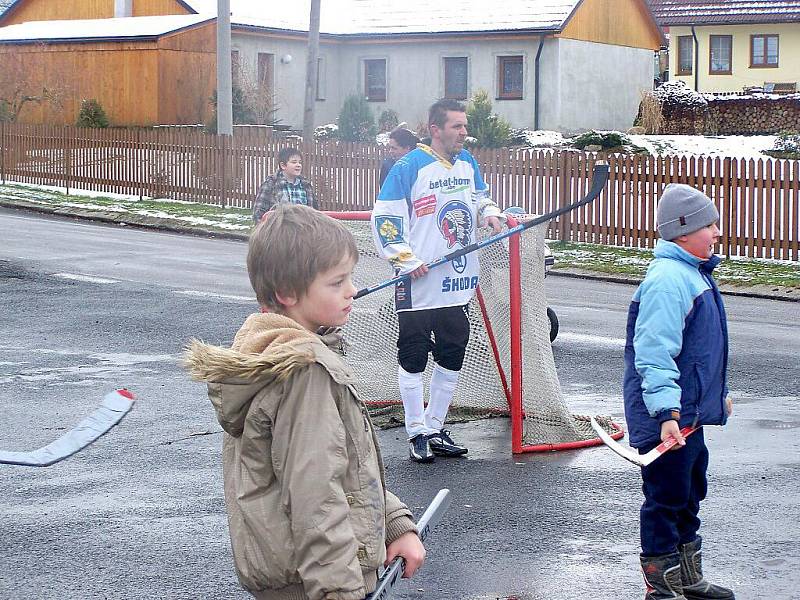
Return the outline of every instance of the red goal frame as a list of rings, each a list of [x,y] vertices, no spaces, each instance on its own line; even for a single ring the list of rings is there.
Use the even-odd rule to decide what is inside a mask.
[[[519,233],[508,237],[509,251],[509,315],[511,344],[510,353],[511,376],[509,385],[509,379],[503,368],[500,353],[492,327],[488,318],[484,299],[479,283],[476,293],[478,301],[508,406],[511,422],[512,454],[566,450],[596,446],[604,444],[599,437],[585,440],[552,444],[527,445],[522,443],[524,411],[523,407],[522,368],[522,310],[521,265]],[[330,216],[338,220],[369,221],[372,215],[372,211],[324,211]],[[624,434],[621,428],[613,422],[618,431],[610,435],[614,439],[620,439]],[[519,222],[510,215],[506,215],[508,227],[515,227]]]

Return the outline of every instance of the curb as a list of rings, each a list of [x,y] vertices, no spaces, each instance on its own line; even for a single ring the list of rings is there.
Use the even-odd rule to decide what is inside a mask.
[[[89,211],[76,208],[53,207],[19,200],[9,200],[0,198],[0,207],[34,212],[68,218],[93,221],[122,226],[131,226],[143,229],[153,229],[175,233],[203,237],[247,241],[250,233],[213,230],[191,225],[186,225],[165,219],[109,212]],[[719,288],[722,294],[733,296],[790,302],[800,302],[800,291],[792,288],[774,288],[771,293],[738,289],[734,286],[724,285]],[[599,281],[629,285],[639,285],[641,278],[604,274],[588,271],[561,269],[550,269],[548,276]]]
[[[249,233],[240,233],[229,231],[208,229],[198,226],[186,225],[165,219],[127,214],[123,215],[113,212],[89,211],[77,208],[52,207],[23,201],[11,201],[0,198],[0,207],[23,210],[62,217],[125,226],[130,226],[143,229],[154,229],[168,232],[205,237],[246,241],[249,237]]]
[[[734,286],[723,285],[719,288],[722,295],[790,302],[800,302],[800,291],[796,291],[791,288],[774,288],[771,293],[738,289]],[[592,280],[637,286],[642,282],[641,278],[608,275],[585,271],[576,271],[565,269],[551,269],[547,275],[557,277]]]

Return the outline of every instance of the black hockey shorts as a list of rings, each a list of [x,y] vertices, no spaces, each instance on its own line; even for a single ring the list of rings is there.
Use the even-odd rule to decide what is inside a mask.
[[[450,307],[398,312],[399,334],[397,343],[399,364],[408,373],[419,373],[425,370],[429,353],[433,354],[434,361],[445,369],[456,371],[461,369],[470,333],[467,306]]]

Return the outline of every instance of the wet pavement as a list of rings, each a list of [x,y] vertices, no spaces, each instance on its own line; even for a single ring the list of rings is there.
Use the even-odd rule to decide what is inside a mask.
[[[192,334],[213,343],[226,343],[254,305],[243,267],[243,244],[34,218],[13,219],[0,210],[0,305],[4,324],[0,347],[0,448],[19,451],[44,445],[88,413],[111,387],[127,385],[139,395],[139,404],[122,424],[88,450],[45,470],[0,465],[0,598],[244,598],[232,569],[221,484],[219,430],[202,386],[187,381],[177,362],[180,348]],[[507,419],[453,425],[454,437],[470,447],[469,457],[420,465],[409,463],[401,429],[380,431],[389,485],[419,514],[440,487],[449,487],[455,495],[448,514],[429,539],[429,559],[417,578],[403,583],[394,598],[561,600],[642,598],[643,588],[637,566],[640,482],[636,468],[605,449],[511,456]],[[736,401],[735,414],[726,428],[706,428],[711,457],[709,497],[702,506],[706,575],[735,587],[738,599],[800,599],[796,575],[800,567],[800,456],[797,358],[800,344],[796,304],[746,298],[726,298],[731,324],[731,388]],[[548,278],[549,301],[559,314],[562,331],[553,348],[564,393],[573,412],[622,416],[619,393],[625,313],[632,286]]]

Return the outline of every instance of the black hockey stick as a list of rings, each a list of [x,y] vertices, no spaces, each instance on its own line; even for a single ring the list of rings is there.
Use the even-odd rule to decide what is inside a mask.
[[[420,541],[424,542],[433,528],[437,525],[450,503],[449,489],[441,489],[421,517],[417,523]],[[375,590],[366,596],[365,600],[384,600],[388,598],[392,589],[403,574],[405,564],[402,557],[397,557],[383,573],[379,579]]]
[[[96,409],[68,432],[56,440],[39,449],[27,452],[21,451],[0,451],[0,464],[7,464],[40,467],[49,466],[74,454],[91,444],[121,421],[124,416],[133,408],[135,397],[131,392],[125,389],[119,389],[107,394],[104,398],[101,406]]]
[[[481,241],[473,243],[461,249],[452,252],[427,264],[429,270],[455,259],[517,234],[537,225],[547,222],[561,215],[574,210],[596,199],[605,187],[609,177],[609,165],[604,162],[597,162],[594,167],[591,188],[585,197],[573,203],[531,220],[519,224],[503,232],[491,236]],[[411,273],[406,273],[372,286],[361,289],[354,295],[355,300],[371,293],[398,283],[409,278]]]

